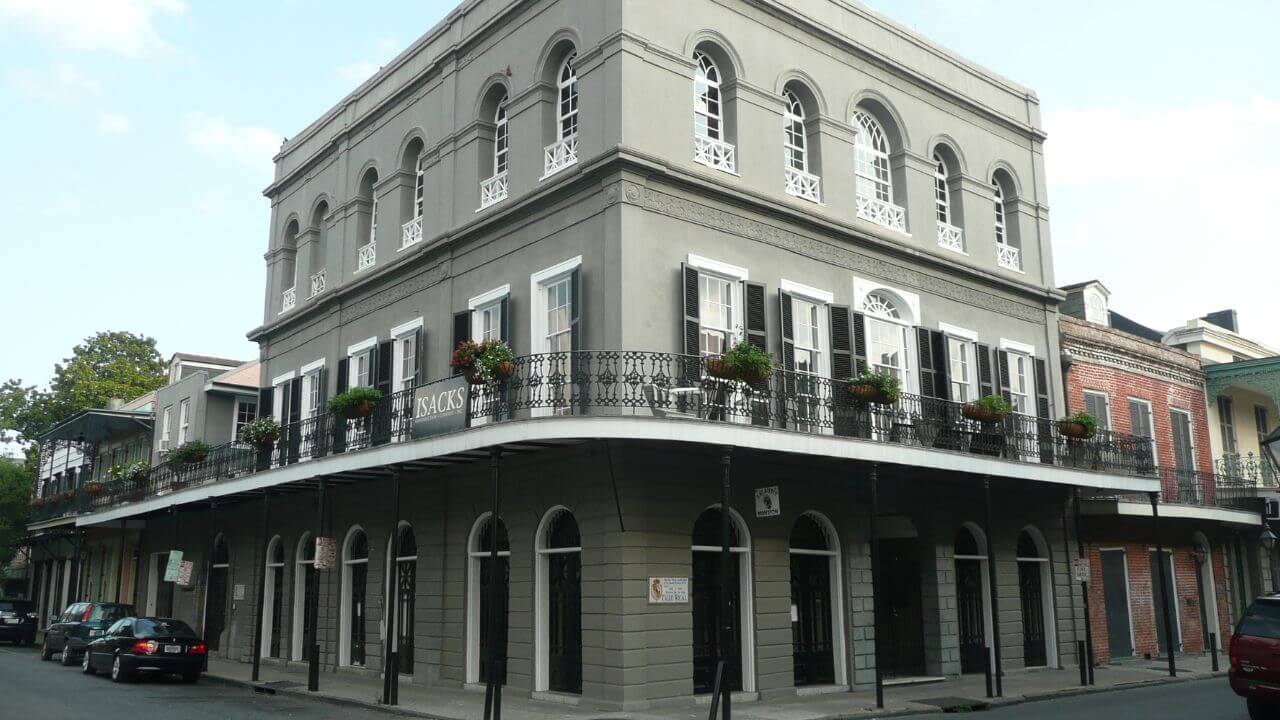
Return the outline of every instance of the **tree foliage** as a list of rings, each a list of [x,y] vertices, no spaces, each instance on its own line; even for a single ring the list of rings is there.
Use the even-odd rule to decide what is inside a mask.
[[[113,398],[131,399],[162,386],[166,380],[166,367],[153,338],[122,331],[98,332],[73,348],[71,356],[55,365],[53,377],[46,391],[13,378],[0,386],[0,433],[14,434],[19,442],[30,442],[44,432],[83,409],[103,407]]]
[[[18,463],[0,459],[0,568],[6,566],[14,556],[17,544],[25,534],[25,526],[34,474],[28,467]]]

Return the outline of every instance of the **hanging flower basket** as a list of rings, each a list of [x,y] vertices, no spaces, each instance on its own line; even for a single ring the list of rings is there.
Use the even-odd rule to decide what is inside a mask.
[[[704,362],[704,366],[707,374],[713,377],[726,380],[734,379],[734,371],[723,358],[707,358]]]
[[[981,422],[999,422],[1005,419],[1011,410],[1010,405],[999,395],[988,395],[974,402],[962,405],[961,412],[965,418]]]
[[[208,445],[199,441],[190,441],[171,450],[168,455],[168,459],[172,462],[181,465],[192,465],[200,463],[206,459],[209,449]]]
[[[382,398],[382,393],[375,388],[367,387],[358,387],[336,395],[328,401],[327,406],[329,410],[348,420],[367,417],[373,413],[376,402]]]
[[[1057,422],[1059,433],[1071,440],[1083,440],[1091,438],[1097,433],[1097,419],[1085,412],[1079,412],[1073,415],[1061,418]]]
[[[493,378],[499,381],[504,381],[511,377],[515,372],[515,364],[511,361],[501,361],[494,365],[492,372]]]
[[[895,375],[871,370],[865,370],[851,380],[848,387],[850,393],[856,401],[864,403],[881,404],[891,404],[897,401],[900,395],[900,384],[898,379]]]
[[[102,484],[98,482],[89,482],[84,485],[83,489],[86,494],[92,497],[95,497],[99,495],[103,492],[104,488]]]

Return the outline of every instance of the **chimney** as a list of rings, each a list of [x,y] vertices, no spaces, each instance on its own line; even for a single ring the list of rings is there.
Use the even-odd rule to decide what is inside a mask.
[[[1238,333],[1237,311],[1233,309],[1228,309],[1210,313],[1200,318],[1219,327]]]
[[[107,403],[107,410],[119,410],[124,404],[124,400],[121,398],[110,398]]]

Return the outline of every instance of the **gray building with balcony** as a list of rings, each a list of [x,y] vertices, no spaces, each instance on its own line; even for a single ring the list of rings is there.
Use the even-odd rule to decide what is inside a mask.
[[[143,558],[179,549],[195,564],[193,592],[171,594],[175,614],[216,632],[217,652],[228,658],[376,677],[394,646],[401,682],[462,689],[504,681],[507,691],[615,710],[694,701],[712,690],[720,662],[724,687],[746,699],[870,688],[880,671],[903,680],[981,672],[989,658],[1005,669],[1073,666],[1084,627],[1083,596],[1071,580],[1069,505],[1075,494],[1158,491],[1144,443],[1117,432],[1070,439],[1053,420],[1064,411],[1044,175],[1038,100],[1033,92],[957,56],[862,6],[837,1],[691,0],[673,15],[632,0],[469,0],[283,147],[276,159],[263,320],[249,335],[261,346],[260,410],[283,426],[275,445],[151,482],[143,496],[105,498],[79,525],[143,522]],[[474,385],[449,365],[460,341],[504,342],[515,361]],[[770,353],[778,365],[769,377],[725,377],[719,355],[743,342]],[[368,417],[328,412],[326,400],[358,386],[383,392]],[[897,380],[900,397],[854,396],[851,379],[866,371]],[[984,419],[965,405],[1002,395],[1013,411]],[[155,561],[135,600],[145,607],[165,588]],[[1018,563],[1034,563],[1036,582],[1019,582]],[[726,514],[731,562],[720,556]]]

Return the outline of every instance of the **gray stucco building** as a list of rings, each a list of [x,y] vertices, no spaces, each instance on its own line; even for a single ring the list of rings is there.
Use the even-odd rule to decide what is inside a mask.
[[[197,567],[192,591],[173,596],[174,613],[219,632],[219,654],[301,667],[317,653],[321,673],[380,673],[386,635],[395,634],[403,682],[469,688],[501,675],[512,692],[625,710],[705,695],[722,657],[729,686],[749,697],[870,687],[877,669],[905,679],[979,672],[990,655],[1007,667],[1072,665],[1085,622],[1081,589],[1070,581],[1072,493],[1157,492],[1139,442],[1114,432],[1079,441],[1062,435],[1057,320],[1037,97],[1031,91],[961,59],[863,7],[835,0],[691,0],[669,14],[637,0],[470,0],[283,147],[276,159],[263,320],[249,335],[261,345],[261,411],[285,426],[277,446],[128,502],[106,497],[81,525],[142,519],[144,557],[179,548]],[[511,377],[469,388],[463,428],[423,432],[427,382],[451,377],[450,353],[461,340],[506,342],[517,356]],[[779,366],[768,379],[722,380],[705,363],[743,340],[774,355]],[[903,395],[890,403],[855,401],[848,380],[865,369],[897,377]],[[370,419],[328,413],[325,399],[360,385],[384,392]],[[993,423],[968,418],[964,404],[1002,394],[1016,412]],[[722,480],[730,477],[732,564],[719,565]],[[335,569],[316,572],[316,537],[335,540]],[[730,573],[731,627],[719,629],[721,571]],[[497,579],[500,604],[492,615],[484,589]],[[385,625],[387,597],[395,598],[394,634]],[[144,607],[163,581],[138,587]],[[501,488],[497,532],[489,512]]]

